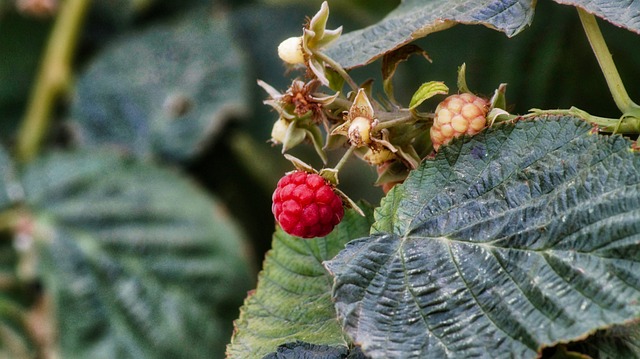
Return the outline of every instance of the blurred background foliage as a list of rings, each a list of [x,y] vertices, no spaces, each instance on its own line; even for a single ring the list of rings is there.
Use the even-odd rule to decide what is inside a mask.
[[[304,17],[315,13],[321,1],[262,0],[224,1],[193,0],[178,2],[163,0],[109,0],[95,2],[88,16],[75,59],[76,76],[81,77],[92,62],[99,60],[103,50],[113,43],[152,26],[173,21],[195,7],[210,7],[212,15],[222,17],[231,24],[234,44],[242,50],[243,59],[236,64],[248,73],[243,79],[247,111],[226,126],[222,134],[195,158],[183,164],[205,186],[222,197],[235,215],[241,219],[254,241],[258,263],[268,244],[273,225],[269,209],[270,191],[282,172],[290,168],[276,149],[266,143],[275,114],[260,102],[267,96],[254,82],[260,78],[278,89],[285,90],[296,73],[289,73],[277,56],[276,46],[285,38],[299,33]],[[547,1],[540,1],[531,27],[511,39],[483,26],[463,25],[419,39],[416,43],[425,49],[434,62],[429,63],[420,57],[414,57],[400,66],[395,79],[396,97],[406,104],[421,83],[431,80],[442,80],[455,90],[456,69],[464,61],[467,65],[467,80],[473,91],[489,97],[499,83],[507,83],[507,98],[513,112],[524,113],[530,108],[565,108],[576,106],[596,115],[616,117],[617,111],[583,33],[574,8]],[[40,59],[52,22],[52,17],[39,17],[16,11],[11,1],[4,0],[0,8],[0,110],[2,142],[10,145],[15,138],[15,131],[24,113]],[[639,98],[640,68],[634,65],[640,62],[640,39],[630,32],[601,21],[602,30],[632,98]],[[398,1],[328,1],[332,12],[329,28],[343,25],[346,32],[372,24],[397,5]],[[342,176],[344,190],[355,198],[363,198],[376,204],[383,192],[367,187],[376,178],[372,170],[354,161],[355,169]],[[68,102],[58,106],[56,126],[50,132],[49,139],[55,142],[70,138],[64,120],[68,118]],[[380,65],[379,61],[354,71],[354,77],[361,81],[371,78],[379,79]],[[312,153],[308,152],[309,161],[318,166]],[[127,67],[127,62],[113,65]],[[136,58],[136,64],[145,62]]]
[[[268,96],[255,84],[258,78],[284,92],[297,72],[289,72],[277,56],[276,47],[285,38],[299,35],[304,19],[317,11],[321,1],[273,0],[106,0],[93,2],[84,22],[73,61],[73,86],[64,98],[55,105],[42,154],[52,150],[117,144],[119,150],[182,172],[221,203],[247,239],[254,274],[260,268],[264,254],[269,248],[275,225],[270,211],[272,191],[281,175],[292,168],[277,148],[267,143],[276,114],[261,102]],[[618,117],[618,112],[580,25],[575,8],[543,0],[538,2],[532,26],[513,38],[481,26],[461,25],[416,41],[426,51],[434,62],[416,56],[401,64],[394,80],[397,99],[406,104],[423,81],[442,80],[455,92],[457,66],[467,64],[467,82],[473,91],[489,97],[500,83],[507,83],[507,99],[512,113],[524,113],[530,108],[568,108],[574,105],[595,115]],[[31,92],[56,15],[28,5],[57,2],[52,0],[0,0],[0,142],[10,152],[14,151],[18,129],[28,107]],[[603,21],[599,23],[632,99],[640,99],[640,37]],[[343,25],[345,33],[374,23],[399,4],[399,0],[329,0],[331,11],[328,28]],[[376,206],[383,191],[371,186],[376,177],[375,170],[356,160],[342,172],[340,188],[355,200],[363,199]],[[376,79],[375,88],[381,95],[380,60],[352,72],[356,80]],[[317,167],[321,166],[311,148],[297,148],[292,153]],[[10,268],[16,257],[5,253],[11,250],[4,240],[0,250],[1,266]],[[256,284],[252,282],[237,286],[242,292]],[[428,111],[438,98],[421,105]],[[209,24],[201,19],[204,13],[210,15]],[[103,117],[103,124],[95,126],[96,118]],[[150,78],[139,75],[148,70]],[[109,118],[118,128],[110,127]],[[183,123],[199,123],[195,127]]]

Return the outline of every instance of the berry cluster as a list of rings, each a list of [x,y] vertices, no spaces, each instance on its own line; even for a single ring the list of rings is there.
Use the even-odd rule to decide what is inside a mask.
[[[276,220],[285,232],[298,237],[309,238],[327,236],[343,218],[344,212],[342,200],[334,191],[333,187],[322,177],[317,174],[298,170],[290,173],[280,179],[272,197],[272,211]]]
[[[290,68],[304,70],[304,77],[295,78],[287,91],[281,92],[261,80],[257,82],[270,96],[264,103],[272,107],[278,115],[271,132],[271,143],[282,146],[282,153],[298,168],[281,179],[273,195],[272,211],[277,222],[286,233],[303,238],[327,236],[342,219],[347,208],[364,215],[355,203],[337,188],[339,172],[352,154],[376,168],[378,177],[375,183],[386,193],[395,185],[403,182],[410,172],[418,167],[422,161],[454,137],[476,134],[487,126],[487,114],[497,106],[504,106],[504,85],[499,88],[491,101],[473,95],[466,85],[464,64],[458,69],[458,89],[462,94],[450,96],[438,105],[435,113],[423,112],[418,107],[432,96],[449,94],[449,89],[442,81],[429,81],[422,84],[406,107],[396,101],[391,84],[396,66],[412,54],[427,54],[417,46],[403,48],[383,62],[384,90],[387,99],[375,95],[369,83],[358,84],[339,63],[327,56],[322,50],[340,37],[343,28],[326,29],[329,10],[326,0],[318,11],[303,27],[302,34],[285,40],[278,47],[278,55]],[[320,172],[286,152],[302,143],[311,143],[324,165]],[[329,157],[325,151],[347,148],[342,157],[333,167],[326,167]],[[497,120],[494,112],[491,122]],[[431,143],[426,139],[429,133],[431,137]]]

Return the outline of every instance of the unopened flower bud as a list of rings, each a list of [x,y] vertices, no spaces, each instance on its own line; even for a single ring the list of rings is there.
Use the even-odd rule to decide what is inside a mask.
[[[364,117],[357,117],[352,120],[348,130],[348,136],[351,144],[360,147],[369,144],[371,141],[371,137],[370,133],[371,129],[371,120]]]
[[[282,42],[278,47],[278,54],[281,59],[285,62],[293,65],[300,64],[304,64],[304,57],[302,45],[302,37],[290,37]]]
[[[272,141],[275,143],[282,143],[284,142],[287,131],[289,124],[289,122],[282,118],[279,118],[274,124],[271,133]]]

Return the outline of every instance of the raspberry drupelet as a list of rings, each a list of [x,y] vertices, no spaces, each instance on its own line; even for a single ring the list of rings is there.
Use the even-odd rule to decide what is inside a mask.
[[[272,197],[272,211],[276,220],[285,232],[291,235],[306,238],[320,237],[328,235],[344,216],[344,210],[342,200],[335,192],[332,187],[324,178],[317,174],[298,170],[290,173],[281,178]]]

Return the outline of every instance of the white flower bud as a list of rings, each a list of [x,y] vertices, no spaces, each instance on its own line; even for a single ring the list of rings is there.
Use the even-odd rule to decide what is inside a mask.
[[[278,55],[284,62],[295,65],[296,64],[304,64],[304,57],[302,45],[302,37],[290,37],[282,42],[278,47]]]
[[[285,141],[286,134],[289,124],[289,122],[284,119],[280,118],[275,122],[271,133],[272,141],[277,144],[282,143]]]

